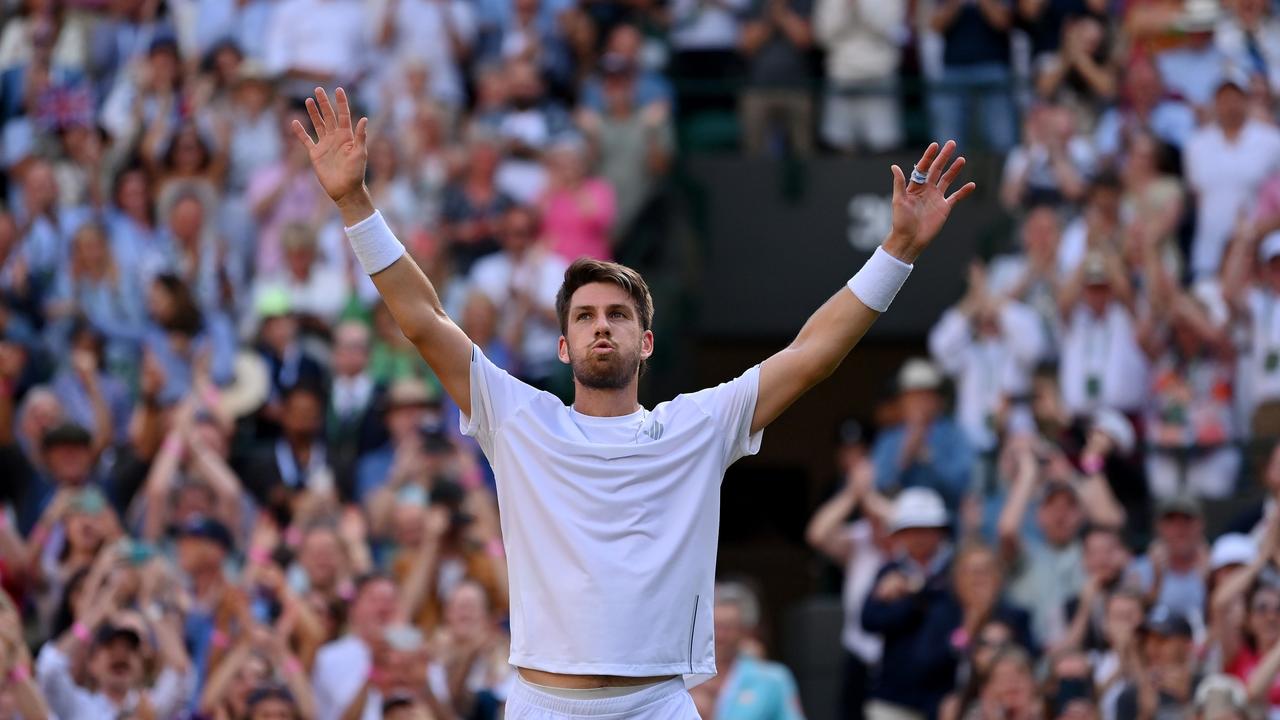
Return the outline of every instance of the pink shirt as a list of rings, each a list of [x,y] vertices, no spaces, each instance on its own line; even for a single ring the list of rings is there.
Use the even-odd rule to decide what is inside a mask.
[[[601,260],[612,260],[610,232],[615,217],[616,207],[614,190],[608,182],[599,178],[592,178],[585,181],[576,191],[552,190],[544,196],[542,203],[544,234],[549,239],[552,251],[571,262],[583,256]]]
[[[296,174],[289,180],[285,190],[258,225],[258,240],[254,272],[259,275],[271,275],[283,270],[283,249],[281,243],[281,236],[285,226],[292,222],[314,222],[326,206],[327,200],[321,187],[312,172],[308,170]],[[287,168],[283,161],[258,170],[251,178],[246,193],[246,199],[250,207],[268,196],[286,178]]]

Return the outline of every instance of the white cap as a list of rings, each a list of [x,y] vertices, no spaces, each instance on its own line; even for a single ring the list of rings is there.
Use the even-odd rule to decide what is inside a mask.
[[[1221,536],[1213,543],[1210,555],[1210,572],[1232,565],[1241,565],[1251,563],[1257,552],[1257,547],[1252,538],[1247,535],[1236,533],[1229,533]]]
[[[1280,231],[1275,231],[1264,237],[1259,246],[1259,257],[1263,262],[1267,262],[1275,257],[1280,256]]]
[[[1095,414],[1093,427],[1101,431],[1110,438],[1120,452],[1125,455],[1132,453],[1135,442],[1135,436],[1133,425],[1125,415],[1113,409],[1105,408]]]
[[[891,533],[914,528],[946,528],[948,524],[948,515],[942,498],[936,491],[923,487],[911,487],[903,490],[895,499],[890,527]]]
[[[1216,280],[1206,279],[1195,282],[1191,289],[1191,295],[1203,305],[1211,323],[1219,327],[1226,325],[1230,318],[1230,312],[1222,293],[1220,284]]]
[[[932,362],[924,358],[912,358],[903,365],[897,376],[897,383],[899,392],[904,392],[918,390],[937,390],[941,387],[943,379],[941,374]]]

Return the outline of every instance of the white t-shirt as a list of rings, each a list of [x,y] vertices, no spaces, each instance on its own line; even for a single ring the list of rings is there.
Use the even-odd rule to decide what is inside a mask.
[[[264,61],[268,71],[276,75],[291,70],[303,70],[332,74],[340,78],[356,77],[363,68],[367,53],[366,14],[364,3],[353,0],[284,0],[278,6],[268,31],[267,56]]]
[[[1250,416],[1259,403],[1280,399],[1280,298],[1274,293],[1256,286],[1247,291],[1246,300],[1249,311],[1249,338],[1248,351],[1241,359],[1247,370],[1244,377],[1248,384],[1248,406],[1245,410]]]
[[[1118,302],[1112,302],[1101,318],[1095,317],[1082,303],[1072,310],[1064,331],[1059,379],[1065,406],[1073,416],[1090,414],[1104,407],[1128,413],[1140,411],[1146,404],[1148,393],[1148,361],[1137,342],[1135,324],[1128,310]]]
[[[559,673],[634,676],[686,675],[686,684],[693,685],[715,675],[712,616],[721,481],[730,463],[758,451],[763,432],[749,433],[759,387],[759,365],[732,381],[621,417],[589,417],[576,412],[550,393],[538,391],[508,375],[474,347],[471,365],[471,417],[461,416],[462,432],[476,438],[495,471],[503,537],[508,551],[512,647],[510,661],[514,666]]]
[[[866,600],[872,589],[879,570],[888,559],[875,544],[873,527],[869,521],[862,519],[849,524],[846,530],[851,546],[849,558],[846,565],[843,592],[844,621],[842,639],[844,647],[868,665],[874,665],[880,661],[883,647],[883,637],[863,630],[861,620],[862,610]]]
[[[1220,266],[1225,249],[1242,211],[1251,209],[1257,193],[1263,182],[1280,168],[1280,129],[1255,121],[1248,121],[1233,143],[1228,142],[1218,125],[1208,125],[1196,131],[1189,140],[1184,151],[1185,175],[1197,198],[1196,226],[1192,245],[1191,268],[1197,278],[1214,277]]]

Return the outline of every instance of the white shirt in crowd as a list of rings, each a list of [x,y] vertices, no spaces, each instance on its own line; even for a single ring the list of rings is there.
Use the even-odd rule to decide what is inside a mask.
[[[842,637],[843,647],[870,667],[880,662],[883,646],[882,636],[866,632],[862,627],[861,618],[863,606],[873,588],[878,571],[889,559],[875,544],[873,527],[870,521],[863,519],[849,524],[846,529],[850,544],[850,553],[845,569],[843,592],[844,623]]]
[[[498,308],[503,308],[513,301],[513,291],[518,289],[543,308],[554,308],[557,294],[569,263],[556,254],[538,249],[531,249],[518,261],[505,251],[492,254],[476,262],[471,271],[470,286],[482,293]],[[560,334],[558,324],[550,323],[539,317],[530,317],[524,329],[521,347],[517,349],[522,364],[522,377],[548,377],[558,364],[557,345]]]
[[[1059,380],[1065,407],[1073,416],[1088,415],[1104,407],[1128,413],[1138,412],[1143,408],[1148,392],[1148,365],[1146,357],[1137,343],[1134,322],[1129,311],[1120,302],[1112,302],[1101,317],[1096,316],[1081,303],[1072,310],[1064,329]]]
[[[946,373],[957,380],[957,420],[972,445],[979,451],[994,449],[999,441],[994,422],[1003,400],[1029,395],[1035,363],[1042,353],[1045,342],[1043,326],[1034,310],[1020,303],[1006,302],[998,316],[999,335],[995,337],[977,337],[970,318],[956,309],[948,310],[929,334],[928,347],[933,358]]]
[[[145,694],[157,718],[174,717],[194,691],[196,680],[194,668],[184,674],[167,667],[161,670],[150,689],[144,691],[132,690],[119,707],[103,693],[91,691],[77,684],[73,676],[70,660],[57,646],[55,642],[47,642],[37,657],[35,671],[37,682],[53,714],[66,720],[113,720],[133,713]]]
[[[671,6],[673,26],[670,38],[672,47],[678,51],[713,50],[733,50],[738,42],[739,24],[737,13],[745,12],[749,7],[749,0],[725,0],[723,5],[705,0],[674,0]]]
[[[817,0],[813,18],[814,33],[818,41],[826,50],[826,71],[828,79],[841,82],[882,81],[893,79],[901,61],[901,47],[907,36],[905,0]]]
[[[1244,408],[1247,417],[1251,416],[1254,409],[1263,402],[1280,400],[1280,296],[1262,287],[1254,287],[1247,290],[1246,301],[1249,311],[1249,335],[1248,351],[1243,354],[1242,361],[1245,371],[1243,375],[1248,391],[1249,407]]]
[[[454,56],[449,34],[450,27],[464,45],[471,46],[475,41],[478,31],[478,23],[471,4],[462,0],[374,0],[370,5],[369,16],[374,37],[380,37],[387,12],[394,12],[394,34],[389,47],[393,56],[388,66],[392,68],[414,62],[427,66],[433,95],[454,105],[461,104],[465,99],[464,80]]]
[[[282,272],[272,277],[264,277],[255,282],[253,290],[254,306],[265,293],[282,292],[289,298],[289,306],[292,312],[314,315],[332,323],[336,321],[346,305],[349,289],[346,275],[324,265],[317,261],[311,268],[305,281],[299,281],[292,273]]]
[[[471,369],[471,417],[461,416],[462,432],[476,438],[495,471],[503,535],[509,552],[511,664],[556,673],[634,676],[686,675],[686,684],[696,684],[715,674],[712,615],[721,485],[725,471],[736,459],[758,452],[763,432],[750,433],[759,388],[759,365],[735,380],[620,417],[596,417],[580,414],[551,394],[535,390],[497,367],[473,346]]]
[[[267,70],[274,75],[296,70],[331,74],[343,80],[359,75],[364,66],[364,60],[367,56],[367,18],[364,3],[357,0],[284,0],[274,13],[268,33],[265,63]]]
[[[354,635],[348,635],[319,648],[312,672],[312,681],[316,702],[317,720],[340,720],[347,709],[359,694],[366,681],[372,666],[372,656],[364,641]],[[370,689],[360,720],[381,720],[382,695],[377,689]]]
[[[1263,182],[1280,168],[1280,131],[1268,124],[1250,120],[1244,126],[1234,142],[1228,142],[1219,126],[1207,125],[1195,131],[1184,150],[1184,164],[1187,181],[1197,200],[1196,225],[1192,246],[1190,265],[1196,278],[1210,278],[1217,274],[1228,242],[1243,211],[1251,209],[1252,202]]]

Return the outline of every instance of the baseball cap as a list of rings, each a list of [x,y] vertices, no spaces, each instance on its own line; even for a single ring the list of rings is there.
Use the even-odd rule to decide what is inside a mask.
[[[948,524],[948,514],[942,498],[935,490],[922,487],[911,487],[903,490],[894,501],[890,527],[890,532],[897,532],[908,529],[921,528],[946,528]]]
[[[1257,549],[1252,537],[1239,533],[1229,533],[1221,536],[1214,541],[1210,554],[1210,572],[1215,571],[1227,566],[1248,564],[1257,555]]]
[[[1227,87],[1233,87],[1242,92],[1248,92],[1250,84],[1250,76],[1245,70],[1233,64],[1223,68],[1222,72],[1215,87],[1215,90],[1220,90]]]
[[[177,528],[176,535],[178,539],[191,538],[210,540],[222,546],[224,550],[230,551],[234,546],[234,542],[231,532],[220,522],[215,519],[203,516],[196,516],[189,519]]]
[[[1050,480],[1044,484],[1039,494],[1039,502],[1044,503],[1059,493],[1069,495],[1074,501],[1079,502],[1079,492],[1075,485],[1070,482],[1059,480]]]
[[[125,626],[119,626],[108,623],[100,626],[94,635],[92,646],[97,647],[110,644],[117,639],[123,639],[129,642],[136,649],[141,647],[142,643],[141,637],[135,629]]]
[[[254,688],[249,694],[246,701],[246,708],[251,711],[258,704],[270,700],[279,700],[287,703],[293,706],[296,702],[291,692],[285,687],[279,684],[271,683]]]
[[[1237,710],[1245,710],[1248,704],[1247,692],[1243,683],[1236,677],[1224,674],[1214,674],[1204,678],[1196,688],[1194,697],[1195,705],[1197,712],[1219,711],[1228,709]]]
[[[75,423],[66,422],[58,425],[47,431],[42,438],[42,448],[46,451],[58,446],[75,445],[86,447],[92,445],[92,437],[88,430]]]
[[[1202,517],[1202,505],[1195,497],[1185,494],[1180,494],[1161,499],[1157,505],[1157,517],[1161,518],[1171,515],[1184,515],[1195,518]]]
[[[923,390],[937,390],[941,387],[943,380],[942,375],[933,363],[925,358],[911,358],[903,365],[897,376],[897,383],[899,392],[903,392]]]
[[[1184,614],[1165,605],[1158,605],[1151,610],[1141,626],[1141,631],[1167,637],[1182,637],[1191,638],[1193,634],[1192,626]]]

